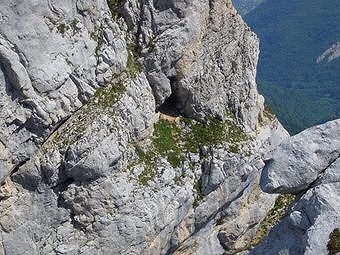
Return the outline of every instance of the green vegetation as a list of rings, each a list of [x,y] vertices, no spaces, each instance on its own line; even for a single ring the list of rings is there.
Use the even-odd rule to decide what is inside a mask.
[[[330,62],[325,61],[317,63],[317,58],[339,40],[340,28],[340,2],[336,0],[323,1],[315,0],[307,0],[291,1],[288,5],[286,0],[266,0],[253,11],[243,17],[260,38],[260,56],[257,76],[260,89],[275,112],[288,130],[294,134],[308,127],[336,118],[340,118],[340,74],[339,70],[340,64],[340,57]]]
[[[328,242],[327,246],[329,253],[327,254],[331,255],[334,255],[340,252],[340,232],[339,228],[336,228],[330,233],[329,238],[330,238]]]
[[[72,27],[73,35],[77,34],[76,33],[77,29],[77,24],[80,22],[76,19],[73,19],[71,23],[70,24],[71,29]]]
[[[181,130],[176,124],[165,120],[161,120],[155,124],[154,129],[154,137],[153,144],[158,153],[162,156],[167,158],[168,162],[174,167],[180,167],[184,159],[182,153],[182,149],[180,145],[181,134]]]
[[[99,88],[96,92],[94,96],[90,99],[88,103],[78,110],[64,126],[55,134],[53,138],[52,143],[60,147],[66,147],[73,144],[83,136],[86,130],[87,126],[91,124],[96,114],[100,114],[102,112],[108,113],[112,115],[114,114],[114,106],[119,100],[123,94],[125,90],[125,86],[122,80],[116,81],[111,81],[108,87]]]
[[[291,134],[295,134],[301,131],[307,127],[322,123],[328,120],[337,118],[340,113],[340,99],[333,99],[334,95],[340,95],[340,87],[317,87],[311,86],[307,88],[297,89],[287,88],[271,83],[258,83],[259,92],[265,96],[268,104],[273,110],[280,121]],[[325,95],[323,97],[319,95]]]
[[[116,82],[111,82],[109,86],[107,87],[102,87],[97,90],[94,96],[95,100],[90,103],[94,103],[101,108],[101,109],[106,110],[110,108],[116,103],[118,102],[125,90],[125,86],[123,82],[124,81],[119,80]]]
[[[288,208],[288,207],[294,199],[295,197],[292,195],[289,194],[285,195],[279,195],[276,200],[274,206],[269,212],[265,218],[260,224],[258,229],[253,239],[250,244],[250,247],[253,247],[259,244],[263,239],[263,238],[267,236],[269,232],[275,224],[277,224],[280,220],[285,214]]]
[[[201,182],[200,180],[196,180],[196,182],[195,182],[193,187],[196,192],[196,196],[194,201],[193,204],[194,207],[197,207],[203,199],[204,195],[203,197],[202,188]]]
[[[113,19],[117,19],[119,16],[118,10],[120,3],[121,5],[122,0],[107,0],[107,3],[109,8],[111,12],[112,17]]]
[[[156,175],[155,169],[156,165],[155,159],[157,156],[153,150],[150,150],[146,152],[139,146],[135,144],[135,150],[139,158],[139,160],[143,163],[144,167],[145,167],[143,171],[138,177],[139,183],[140,183],[145,186],[147,186],[149,180],[155,179]]]
[[[264,109],[264,116],[270,120],[274,120],[275,116],[275,115],[271,107],[271,106],[266,103],[265,102]]]
[[[138,156],[140,162],[144,164],[144,169],[142,173],[138,177],[139,181],[142,185],[146,186],[149,180],[151,180],[156,177],[155,169],[157,165],[157,161],[159,157],[165,157],[172,166],[173,167],[180,167],[184,159],[180,145],[180,141],[181,131],[179,127],[174,123],[165,120],[161,120],[154,124],[154,131],[152,143],[145,152],[139,145],[135,145],[135,149]]]
[[[173,168],[182,166],[183,163],[188,152],[199,152],[199,146],[205,146],[214,145],[222,143],[228,143],[230,151],[235,153],[239,153],[239,143],[248,138],[239,127],[231,120],[221,121],[211,117],[202,123],[191,119],[183,118],[177,123],[166,120],[161,120],[154,125],[154,132],[151,144],[144,150],[140,147],[136,145],[134,146],[140,162],[144,165],[145,169],[139,176],[139,180],[141,184],[146,185],[148,181],[156,176],[154,170],[157,166],[157,162],[160,157],[166,158]],[[198,195],[196,203],[200,201],[203,197],[199,187],[198,182],[194,185]]]
[[[61,24],[57,26],[57,30],[60,34],[64,35],[65,33],[69,28],[69,26],[64,23],[61,23]]]
[[[222,121],[215,118],[210,117],[203,122],[197,122],[191,121],[187,119],[185,121],[188,127],[189,127],[189,131],[185,133],[185,148],[189,151],[194,152],[198,152],[200,146],[206,145],[210,145],[219,144],[223,142],[229,143],[234,153],[238,153],[238,144],[242,141],[246,140],[247,137],[240,127],[238,127],[233,120],[228,120]]]

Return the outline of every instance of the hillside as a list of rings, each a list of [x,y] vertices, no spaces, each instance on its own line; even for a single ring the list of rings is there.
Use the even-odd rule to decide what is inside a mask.
[[[268,0],[259,6],[255,10],[244,16],[246,21],[260,38],[260,56],[257,79],[260,84],[268,84],[260,88],[261,92],[265,95],[285,127],[292,133],[298,132],[305,128],[340,116],[339,90],[340,86],[340,62],[339,53],[340,29],[340,2],[336,0],[325,1],[309,0],[294,1]],[[287,118],[288,111],[292,117]],[[272,88],[269,84],[275,84]]]

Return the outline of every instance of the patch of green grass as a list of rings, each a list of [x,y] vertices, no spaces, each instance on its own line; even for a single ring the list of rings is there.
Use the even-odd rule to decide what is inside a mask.
[[[294,195],[286,194],[284,195],[279,195],[275,201],[274,207],[271,209],[267,215],[260,224],[254,237],[250,244],[250,247],[253,247],[257,245],[262,241],[264,237],[266,237],[274,225],[276,225],[285,214],[290,204],[291,204],[295,197]]]
[[[208,118],[206,122],[201,123],[199,122],[190,124],[190,132],[185,136],[186,147],[189,151],[198,152],[200,146],[217,144],[223,141],[225,137],[225,134],[223,128],[223,122],[218,120],[214,118]]]
[[[135,150],[140,162],[144,164],[144,170],[139,174],[138,179],[139,183],[145,186],[146,186],[148,185],[148,181],[154,179],[157,175],[155,171],[156,166],[156,162],[157,156],[155,151],[154,150],[150,150],[144,151],[139,145],[135,144],[135,146],[134,144]],[[133,164],[135,163],[134,161]]]
[[[153,170],[155,169],[149,168],[145,168],[142,173],[138,176],[139,183],[143,185],[143,186],[147,186],[149,181],[154,179],[157,175],[157,173]]]
[[[123,81],[120,80],[116,82],[111,82],[109,86],[100,88],[96,91],[95,95],[90,99],[88,103],[81,108],[73,117],[70,122],[63,127],[61,132],[57,132],[53,139],[52,143],[60,147],[66,147],[73,144],[81,138],[84,134],[88,125],[90,125],[96,114],[104,112],[113,116],[114,112],[114,106],[119,100],[123,94],[125,90],[125,86]],[[113,133],[114,129],[112,126],[109,131]]]
[[[330,238],[328,242],[327,247],[329,253],[328,254],[330,255],[334,255],[340,252],[340,232],[339,228],[336,228],[330,233],[329,238]]]
[[[203,122],[196,122],[185,120],[185,124],[188,126],[190,131],[186,133],[184,138],[185,142],[185,146],[188,151],[194,152],[198,152],[200,146],[206,146],[220,144],[224,142],[230,143],[229,147],[231,151],[235,153],[239,152],[239,148],[238,143],[247,139],[246,135],[232,120],[228,120],[222,121],[215,118],[209,117]]]
[[[182,154],[182,149],[180,145],[181,133],[181,129],[174,123],[165,120],[161,120],[155,124],[154,129],[154,135],[153,144],[156,150],[161,156],[166,157],[168,161],[173,167],[177,167],[181,166],[182,162],[184,161],[184,157]]]
[[[200,146],[206,146],[219,144],[224,142],[228,142],[230,151],[235,153],[239,153],[239,142],[244,141],[247,137],[241,129],[231,120],[221,121],[212,117],[203,122],[198,122],[188,118],[181,118],[179,123],[171,122],[167,120],[161,120],[154,124],[154,131],[151,144],[144,150],[135,144],[135,150],[139,160],[145,166],[145,170],[140,174],[139,179],[140,183],[144,185],[150,180],[156,176],[154,169],[157,167],[157,161],[160,157],[164,158],[175,168],[181,167],[186,159],[187,152],[198,152]],[[195,202],[196,205],[203,197],[199,182],[195,182],[195,188],[197,195]]]
[[[60,34],[64,35],[65,33],[69,28],[69,26],[67,24],[63,23],[62,23],[57,26],[57,30]]]
[[[126,89],[124,83],[121,81],[120,81],[113,83],[113,82],[107,87],[102,87],[97,90],[94,96],[96,103],[96,105],[100,107],[101,109],[105,110],[111,107],[116,103],[118,102],[125,90]]]

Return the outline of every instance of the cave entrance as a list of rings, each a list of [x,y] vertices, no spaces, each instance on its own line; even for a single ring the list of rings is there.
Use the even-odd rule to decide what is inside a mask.
[[[171,96],[164,101],[164,102],[158,109],[159,112],[169,116],[175,117],[179,117],[181,114],[181,105],[174,92],[170,95]]]

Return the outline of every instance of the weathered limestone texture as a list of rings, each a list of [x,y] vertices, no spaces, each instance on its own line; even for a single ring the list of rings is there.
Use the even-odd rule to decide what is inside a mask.
[[[258,40],[236,13],[229,0],[160,0],[92,1],[76,0],[56,1],[52,0],[0,1],[0,241],[0,254],[12,255],[21,254],[218,254],[246,249],[261,221],[273,205],[276,195],[263,193],[258,187],[264,156],[289,135],[271,113],[264,111],[263,98],[257,93],[255,78],[258,49]]]

